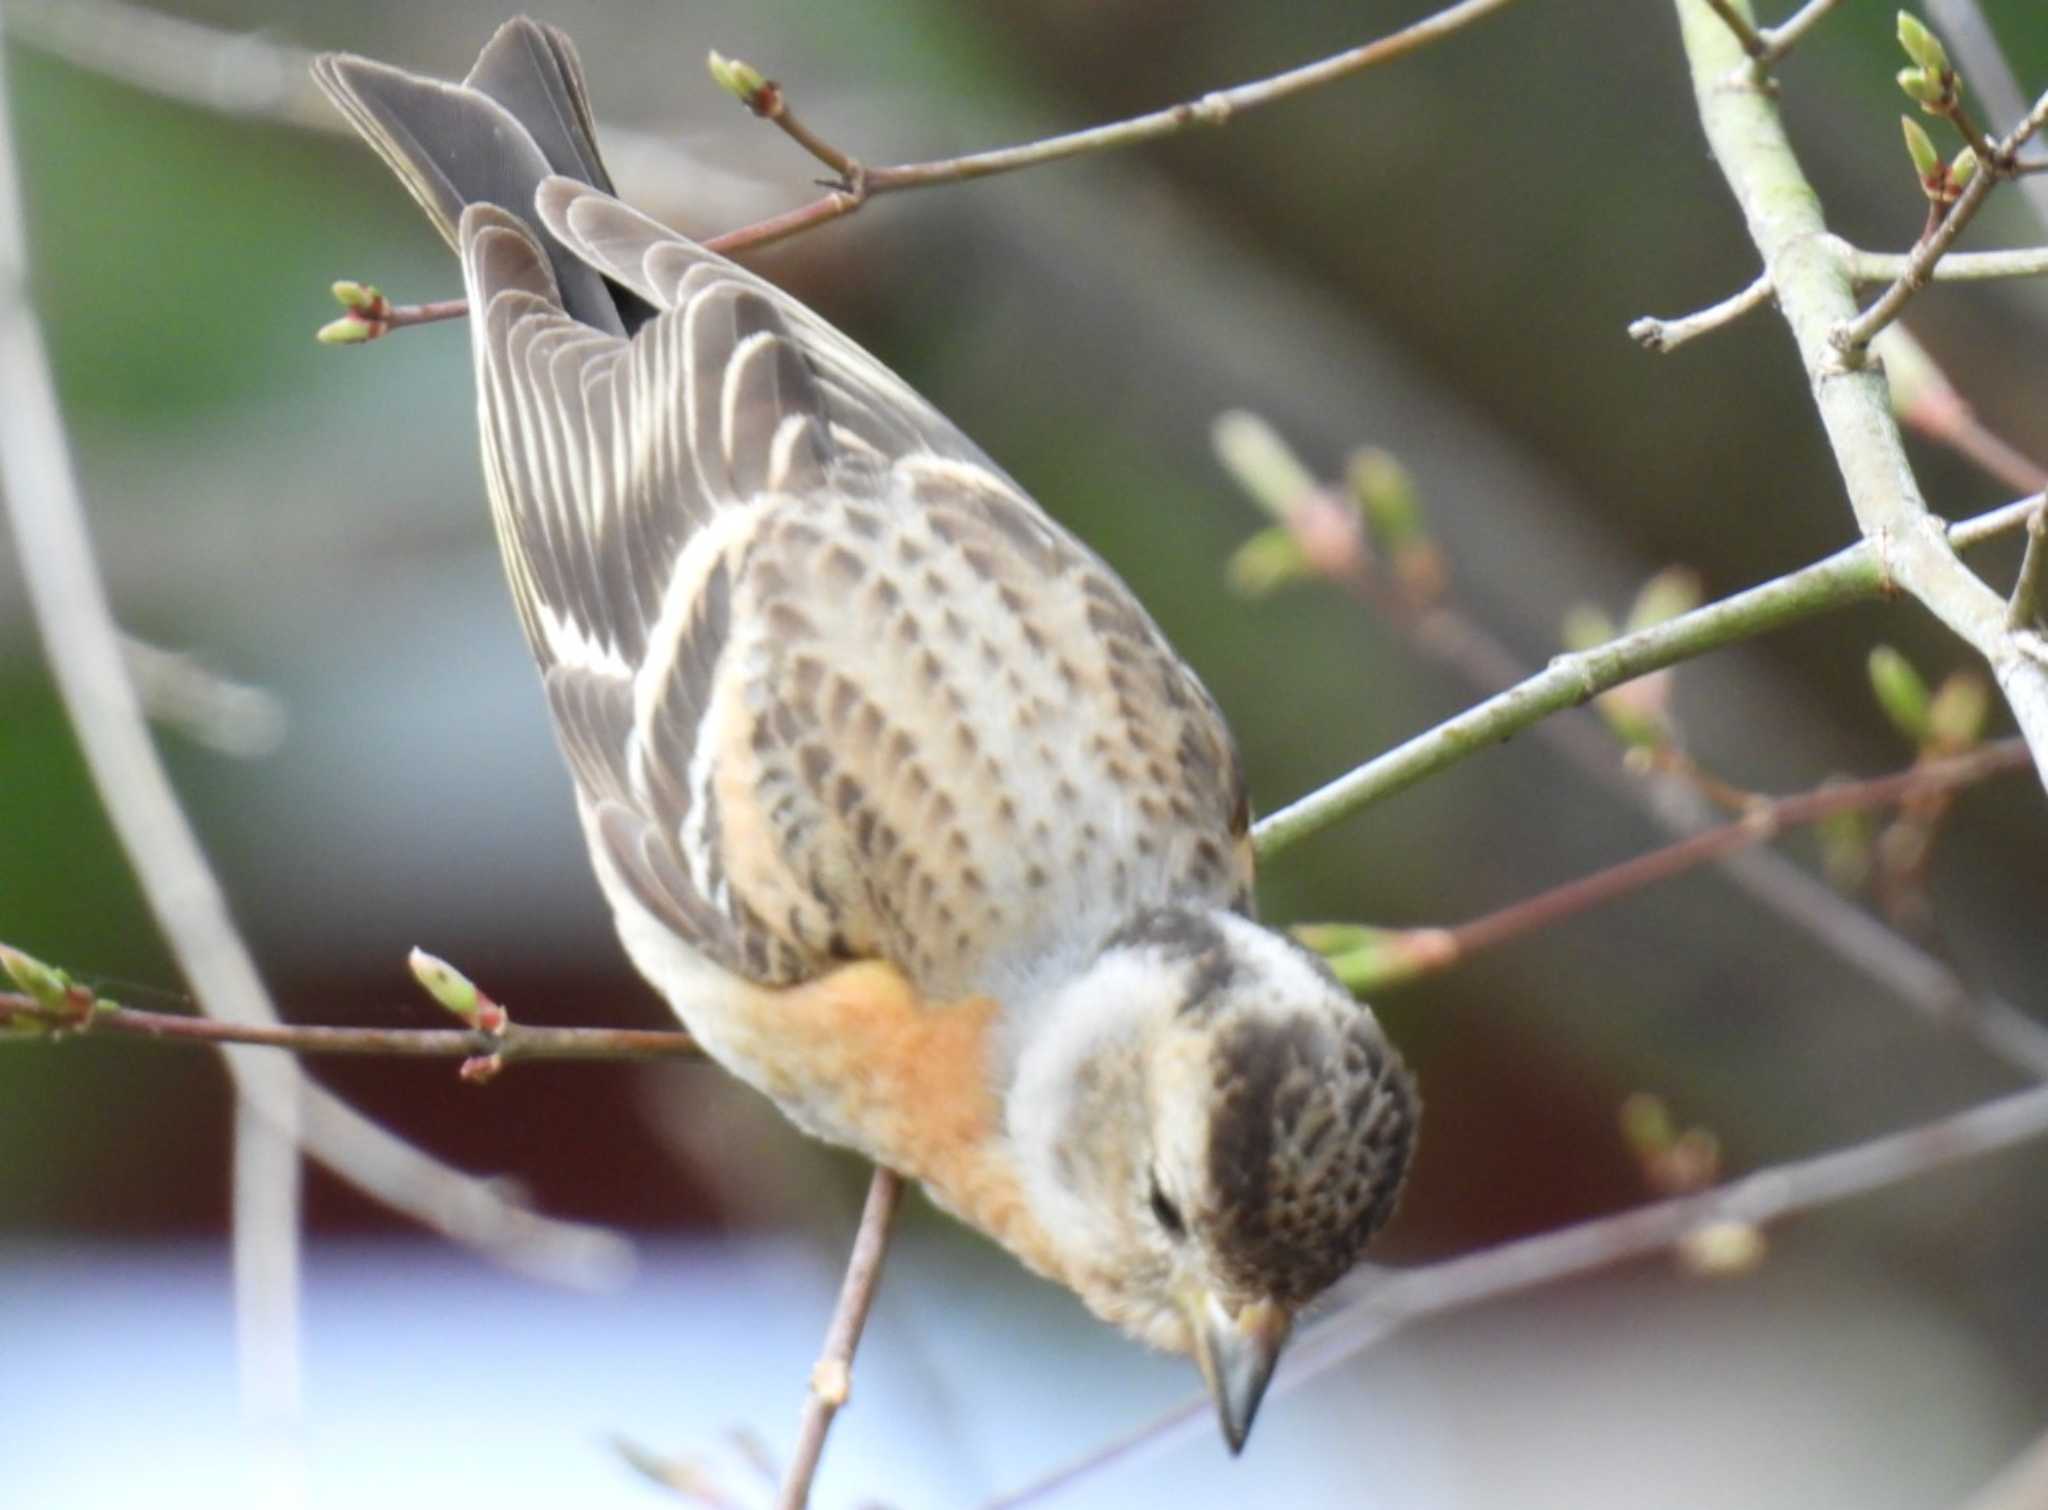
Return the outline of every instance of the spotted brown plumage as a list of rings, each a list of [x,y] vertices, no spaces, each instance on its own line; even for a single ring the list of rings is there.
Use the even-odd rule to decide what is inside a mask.
[[[559,32],[521,19],[501,28],[460,85],[334,54],[315,73],[458,251],[469,296],[485,479],[506,569],[573,781],[592,860],[630,955],[718,1059],[807,1129],[891,1165],[1132,1334],[1198,1356],[1237,1446],[1295,1311],[1345,1269],[1392,1207],[1413,1141],[1414,1091],[1373,1017],[1299,948],[1252,922],[1249,808],[1235,746],[1217,706],[1118,577],[898,377],[784,293],[613,198],[573,48]]]

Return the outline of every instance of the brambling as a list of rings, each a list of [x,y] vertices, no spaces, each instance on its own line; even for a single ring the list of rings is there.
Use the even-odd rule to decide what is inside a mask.
[[[894,1169],[1135,1338],[1195,1356],[1238,1451],[1296,1314],[1349,1268],[1393,1208],[1413,1151],[1418,1097],[1397,1052],[1316,955],[1252,920],[1253,864],[1245,776],[1220,710],[1118,577],[900,378],[785,293],[614,198],[574,49],[562,32],[521,18],[500,29],[462,83],[441,82],[354,56],[322,56],[317,79],[409,189],[460,257],[468,294],[485,478],[504,562],[568,763],[594,867],[630,958],[716,1059],[809,1132]]]

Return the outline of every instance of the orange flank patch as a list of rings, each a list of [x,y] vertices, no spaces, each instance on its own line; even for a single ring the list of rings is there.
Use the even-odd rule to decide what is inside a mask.
[[[779,1024],[778,1078],[803,1087],[815,1110],[878,1162],[922,1183],[941,1205],[993,1236],[1028,1264],[1055,1278],[1060,1272],[1049,1243],[1025,1205],[989,1070],[989,1035],[999,1007],[993,999],[976,997],[948,1003],[927,1003],[898,968],[880,961],[862,961],[776,994]]]

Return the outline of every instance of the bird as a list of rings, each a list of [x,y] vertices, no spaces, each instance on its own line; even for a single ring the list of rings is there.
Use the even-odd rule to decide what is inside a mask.
[[[1195,1358],[1235,1455],[1300,1313],[1349,1270],[1394,1209],[1413,1156],[1420,1105],[1414,1079],[1374,1016],[1309,948],[1254,919],[1251,814],[1243,765],[1219,707],[1119,576],[902,379],[786,292],[620,201],[602,161],[581,62],[563,31],[522,17],[501,26],[459,83],[336,52],[314,62],[317,82],[404,184],[460,259],[468,306],[484,479],[503,563],[571,777],[582,833],[627,956],[714,1059],[807,1132],[893,1170],[1134,1339]]]

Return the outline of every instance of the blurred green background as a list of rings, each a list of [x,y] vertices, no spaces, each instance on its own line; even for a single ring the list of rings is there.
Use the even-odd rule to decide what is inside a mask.
[[[1565,608],[1588,598],[1619,612],[1649,572],[1682,561],[1718,596],[1837,549],[1854,531],[1788,338],[1771,311],[1660,359],[1625,338],[1631,318],[1689,311],[1749,282],[1756,260],[1700,134],[1669,7],[1634,0],[1527,1],[1445,45],[1309,97],[1138,151],[898,198],[752,259],[898,369],[1127,577],[1230,713],[1266,811],[1474,699],[1359,607],[1312,587],[1249,603],[1224,592],[1224,559],[1261,521],[1211,459],[1207,426],[1227,406],[1267,414],[1328,474],[1360,444],[1392,447],[1416,474],[1461,607],[1533,666],[1554,653]],[[332,278],[372,280],[400,301],[455,293],[455,269],[408,199],[353,139],[164,100],[53,56],[52,41],[122,42],[98,6],[5,4],[35,275],[101,557],[125,628],[275,694],[289,723],[274,753],[236,760],[167,728],[160,740],[276,995],[300,1021],[433,1023],[402,971],[415,943],[451,958],[527,1020],[657,1025],[662,1011],[626,968],[587,872],[562,771],[501,581],[477,473],[465,332],[444,324],[350,352],[315,346]],[[1383,1257],[1416,1262],[1628,1205],[1647,1193],[1614,1128],[1621,1098],[1647,1088],[1720,1136],[1733,1172],[1868,1136],[2011,1087],[2015,1078],[1708,872],[1637,897],[1380,1002],[1429,1103],[1421,1161]],[[712,45],[781,79],[804,119],[871,162],[936,157],[1136,112],[1310,59],[1413,20],[1422,7],[1385,0],[1258,7],[1199,0],[697,4],[567,0],[544,12],[579,43],[600,112],[702,160],[701,179],[654,178],[643,153],[613,154],[623,194],[704,235],[800,201],[816,166],[708,83],[699,60]],[[368,1063],[319,1070],[364,1107],[461,1165],[514,1175],[546,1209],[647,1231],[794,1231],[827,1246],[844,1235],[861,1178],[703,1068],[522,1067],[480,1092],[439,1066]],[[1818,1215],[1782,1233],[1760,1296],[1860,1286],[1944,1340],[1848,1411],[1847,1455],[1900,1449],[1900,1425],[1927,1427],[1920,1478],[1886,1469],[1862,1504],[1948,1504],[2048,1416],[2048,1160],[2029,1149]],[[99,1042],[0,1053],[0,1238],[164,1240],[223,1228],[229,1115],[218,1067],[191,1051]],[[1525,736],[1286,854],[1263,879],[1269,917],[1440,923],[1476,914],[1656,842],[1648,821]],[[0,550],[0,935],[138,1006],[178,1001],[179,986],[102,819],[40,662],[12,557]],[[1734,782],[1775,791],[1907,762],[1863,687],[1868,645],[1890,639],[1936,675],[1964,658],[1917,610],[1892,604],[1847,613],[1682,671],[1676,701],[1693,753]],[[1871,248],[1903,249],[1924,215],[1898,140],[1892,5],[1850,0],[1781,72],[1790,126],[1836,230]],[[2024,778],[1965,795],[1934,866],[1938,945],[1969,978],[2044,1014],[2048,808]],[[2048,290],[1977,285],[1924,295],[1911,323],[1994,429],[2048,458],[2039,384]],[[501,6],[211,2],[164,11],[292,47],[343,47],[449,75],[463,72]],[[2011,0],[1986,5],[2027,86],[2048,79],[2048,11]],[[1945,453],[1914,450],[1929,497],[1958,517],[2010,496]],[[317,1232],[380,1233],[389,1219],[323,1178],[312,1193]],[[2042,239],[2016,198],[1986,213],[1970,246]],[[259,55],[225,47],[198,91],[263,88]],[[1612,1283],[1687,1288],[1656,1264]],[[935,1243],[973,1244],[920,1210]],[[1980,557],[2001,586],[2013,556]]]

